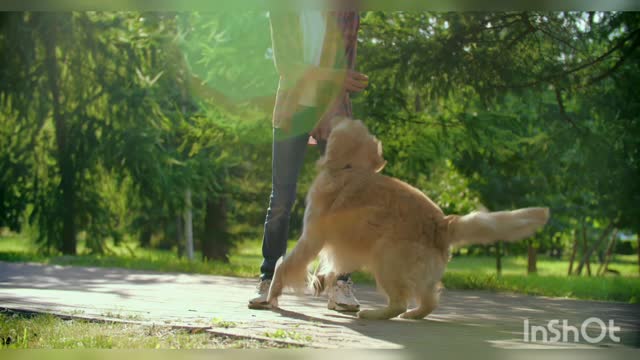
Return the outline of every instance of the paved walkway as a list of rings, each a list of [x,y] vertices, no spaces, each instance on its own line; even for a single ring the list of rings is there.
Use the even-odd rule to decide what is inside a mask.
[[[455,346],[469,351],[508,348],[576,348],[607,347],[640,348],[640,306],[618,303],[583,301],[475,291],[444,290],[440,307],[424,321],[395,320],[387,321],[369,321],[356,319],[353,314],[341,314],[326,309],[326,299],[307,296],[286,295],[279,300],[282,310],[274,311],[247,310],[246,301],[253,293],[256,284],[255,280],[216,276],[150,272],[119,269],[52,266],[32,264],[0,262],[0,308],[56,313],[71,316],[202,328],[213,333],[260,338],[272,338],[300,343],[314,347],[376,349],[403,348],[443,352]],[[608,339],[596,346],[584,342],[577,344],[557,344],[527,343],[523,341],[523,326],[525,318],[533,325],[545,325],[552,319],[567,320],[569,325],[578,326],[588,317],[597,317],[621,327],[621,343],[617,344]],[[384,304],[384,297],[368,286],[356,286],[356,294],[365,309]]]

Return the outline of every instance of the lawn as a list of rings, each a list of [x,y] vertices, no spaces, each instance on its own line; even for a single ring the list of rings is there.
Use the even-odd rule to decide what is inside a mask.
[[[284,347],[278,343],[265,342],[243,339],[234,339],[217,336],[203,332],[192,332],[182,329],[173,329],[169,327],[144,325],[112,322],[108,323],[100,323],[81,320],[64,320],[52,315],[27,315],[9,312],[0,314],[0,349],[217,349],[240,348],[265,348]]]
[[[452,259],[448,266],[448,271],[465,271],[485,273],[495,273],[495,258],[487,256],[460,256]],[[542,255],[538,256],[537,267],[539,276],[566,276],[568,269],[568,259],[557,259]],[[617,255],[616,253],[608,267],[611,270],[619,271],[621,276],[630,277],[639,277],[637,255]],[[504,275],[526,275],[527,271],[527,256],[506,256],[502,258],[503,272]],[[598,269],[599,263],[592,263],[591,267],[594,272]],[[574,268],[578,265],[576,261]]]
[[[637,260],[634,255],[615,255],[609,267],[620,272],[620,276],[609,275],[604,277],[567,276],[568,261],[564,259],[554,259],[539,255],[537,275],[526,275],[526,257],[516,256],[503,256],[503,275],[498,277],[495,273],[495,259],[491,257],[475,256],[462,256],[453,258],[442,281],[447,289],[482,289],[496,291],[507,291],[535,295],[616,301],[635,303],[640,302],[640,279],[638,275]],[[260,242],[256,240],[248,240],[238,244],[230,258],[230,263],[194,261],[190,262],[183,258],[178,258],[174,252],[138,248],[136,244],[127,244],[117,247],[111,246],[108,255],[91,255],[83,254],[84,250],[81,243],[79,247],[80,256],[46,256],[38,253],[34,245],[27,238],[17,235],[0,237],[0,261],[27,261],[51,264],[126,268],[147,270],[210,274],[244,277],[257,277],[261,259]],[[356,282],[372,282],[371,276],[366,273],[356,273],[353,277]],[[594,264],[594,272],[598,266]],[[295,244],[290,242],[290,248]]]

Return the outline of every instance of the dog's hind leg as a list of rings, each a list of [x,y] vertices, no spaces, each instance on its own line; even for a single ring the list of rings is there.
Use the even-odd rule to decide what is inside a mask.
[[[307,268],[309,264],[318,254],[323,246],[323,242],[314,237],[313,238],[303,235],[290,253],[278,261],[271,284],[268,299],[270,303],[275,304],[277,299],[282,293],[283,288],[289,286],[299,289],[303,289],[309,274]]]
[[[374,319],[381,320],[393,318],[405,312],[407,307],[408,291],[408,287],[405,281],[404,277],[395,272],[379,272],[376,276],[378,286],[385,291],[388,297],[388,304],[386,308],[374,310],[362,310],[358,312],[357,317],[364,319]]]
[[[422,319],[428,315],[437,307],[439,299],[439,292],[437,286],[433,285],[428,287],[423,290],[422,294],[420,294],[418,299],[419,303],[418,307],[404,313],[400,315],[401,318],[406,319],[416,319],[414,320]]]

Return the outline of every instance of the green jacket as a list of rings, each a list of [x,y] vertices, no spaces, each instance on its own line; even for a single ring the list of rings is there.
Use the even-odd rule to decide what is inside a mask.
[[[307,77],[314,67],[305,64],[304,59],[303,36],[299,13],[295,12],[271,12],[270,19],[272,46],[274,63],[280,77],[273,114],[273,126],[286,129],[290,128],[290,122],[293,115],[298,109],[298,104],[303,87],[309,84]],[[329,15],[327,19],[326,35],[319,67],[328,68],[339,68],[341,61],[336,61],[341,56],[336,56],[340,48],[344,54],[344,42],[338,28],[338,23],[335,16]],[[327,81],[319,81],[318,86],[318,107],[321,114],[328,112],[333,106],[335,102],[342,94],[341,85]]]

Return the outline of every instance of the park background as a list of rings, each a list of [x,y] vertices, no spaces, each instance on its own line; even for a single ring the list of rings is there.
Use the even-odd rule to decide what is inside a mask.
[[[261,260],[260,243],[270,188],[271,112],[278,78],[273,65],[267,12],[233,13],[144,13],[138,12],[0,13],[0,260],[128,268],[257,277]],[[357,69],[371,77],[368,90],[353,97],[355,112],[383,142],[387,166],[384,173],[414,184],[449,213],[463,214],[478,209],[499,210],[542,205],[551,207],[551,221],[537,236],[519,243],[456,248],[443,283],[447,288],[492,290],[637,303],[640,299],[640,117],[640,61],[640,14],[631,12],[502,12],[496,13],[362,12]],[[317,150],[310,148],[290,226],[292,245],[300,231],[306,191],[313,177]],[[358,273],[355,281],[372,281],[366,273]]]

